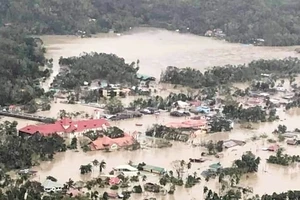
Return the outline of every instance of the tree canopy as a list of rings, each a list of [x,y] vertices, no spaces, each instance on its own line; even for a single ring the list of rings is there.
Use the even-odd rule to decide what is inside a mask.
[[[45,65],[46,61],[44,56],[45,50],[41,45],[39,39],[30,37],[27,36],[26,32],[19,29],[2,27],[0,30],[0,99],[0,105],[19,104],[25,104],[29,102],[33,99],[42,95],[44,92],[39,86],[39,78],[47,77],[51,74],[48,69],[41,71],[39,67]]]
[[[66,0],[62,1],[56,0],[26,0],[22,1],[14,0],[2,0],[0,6],[0,20],[5,24],[10,24],[24,28],[34,34],[72,34],[81,31],[88,33],[107,32],[112,29],[118,32],[127,30],[131,27],[145,25],[170,29],[175,30],[188,31],[195,34],[204,35],[206,31],[221,28],[227,36],[226,39],[233,42],[251,43],[255,39],[264,39],[266,45],[274,45],[278,46],[300,44],[300,2],[296,0],[281,1],[277,0],[213,0],[209,1],[205,0],[188,0],[184,1],[178,0],[154,0],[150,1],[144,0],[124,0],[126,1],[109,0]]]
[[[100,79],[105,80],[109,83],[124,83],[135,84],[137,83],[136,74],[139,68],[135,66],[135,63],[127,64],[124,59],[117,56],[113,54],[97,53],[93,53],[87,54],[86,53],[78,57],[60,58],[59,63],[68,67],[69,71],[58,75],[54,81],[52,86],[56,87],[55,86],[69,89],[73,89],[77,86],[83,85],[85,81],[90,83],[93,80]]]
[[[174,84],[178,84],[195,88],[208,87],[215,87],[219,85],[232,83],[237,82],[241,82],[252,81],[253,79],[260,78],[262,74],[274,74],[275,76],[286,77],[292,74],[300,74],[300,60],[297,58],[286,58],[284,59],[280,59],[266,60],[262,59],[253,61],[248,64],[239,65],[235,65],[215,66],[209,69],[203,73],[200,71],[189,67],[185,68],[179,68],[172,66],[167,67],[166,71],[161,74],[161,82],[165,82]]]

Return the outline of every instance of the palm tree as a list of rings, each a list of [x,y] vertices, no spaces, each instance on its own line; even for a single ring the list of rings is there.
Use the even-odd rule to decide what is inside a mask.
[[[147,179],[147,177],[148,176],[144,175],[143,174],[142,181],[146,181]]]
[[[91,192],[90,197],[92,200],[94,199],[97,200],[98,198],[99,192],[97,191],[93,191],[95,192]]]
[[[192,164],[191,163],[190,161],[187,165],[187,168],[190,169]]]
[[[70,177],[69,179],[65,184],[67,188],[67,189],[72,188],[73,188],[75,183]]]
[[[99,165],[99,170],[101,174],[103,170],[103,168],[104,170],[106,166],[106,162],[103,160],[102,160]]]
[[[96,159],[92,161],[93,166],[96,167],[99,165],[99,161]]]
[[[86,165],[81,165],[80,168],[81,174],[85,174],[91,172],[92,170],[92,165],[90,164]]]

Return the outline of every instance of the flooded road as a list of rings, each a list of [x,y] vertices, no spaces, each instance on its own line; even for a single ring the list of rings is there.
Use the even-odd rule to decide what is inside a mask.
[[[170,65],[181,67],[191,67],[201,70],[214,65],[239,64],[262,58],[268,59],[275,58],[281,58],[298,55],[294,52],[295,47],[255,47],[250,45],[234,44],[209,38],[187,34],[181,34],[159,29],[139,28],[120,36],[113,34],[100,34],[93,38],[82,39],[74,36],[42,36],[47,49],[47,57],[54,59],[53,75],[57,74],[59,69],[58,62],[59,57],[77,56],[83,52],[98,52],[113,53],[124,58],[128,63],[140,59],[140,72],[159,78],[160,72]],[[267,164],[265,159],[273,153],[261,151],[261,148],[270,146],[266,140],[253,141],[249,138],[266,133],[270,138],[274,136],[270,133],[280,124],[287,125],[288,129],[300,128],[299,121],[300,110],[296,109],[286,113],[280,110],[281,121],[259,124],[256,130],[247,130],[236,128],[231,133],[219,133],[208,135],[202,138],[203,141],[229,139],[227,138],[247,140],[246,146],[226,150],[222,159],[210,157],[211,160],[200,164],[195,163],[187,173],[193,174],[195,170],[198,175],[211,164],[221,162],[223,166],[231,166],[233,160],[240,158],[243,152],[251,151],[262,158],[258,174],[243,178],[240,185],[253,187],[255,193],[261,194],[285,191],[291,189],[299,189],[300,178],[297,172],[299,168],[297,164],[293,167],[284,167]],[[47,176],[55,176],[60,182],[64,182],[71,178],[76,181],[98,176],[97,168],[90,176],[82,176],[79,171],[80,165],[87,164],[94,159],[107,161],[105,172],[109,172],[115,165],[126,164],[130,160],[136,163],[142,162],[163,167],[169,170],[174,170],[171,161],[176,160],[187,160],[191,158],[199,158],[205,149],[198,147],[193,148],[189,144],[174,142],[173,147],[164,149],[146,149],[135,151],[120,151],[107,153],[99,151],[86,153],[69,151],[55,155],[55,159],[50,162],[42,162],[40,166],[34,167],[38,172],[37,180],[44,181]],[[137,122],[144,125],[140,127],[135,126],[137,119],[126,120],[112,123],[127,132],[139,131],[143,132],[154,123],[165,123],[173,121],[181,121],[185,118],[170,118],[166,112],[157,117],[153,116],[144,116]],[[177,187],[174,195],[159,196],[158,199],[174,200],[191,199],[203,200],[202,191],[204,185],[217,190],[219,185],[214,181],[206,182],[202,180],[200,184],[188,190],[183,187]],[[53,103],[50,111],[39,112],[38,114],[56,118],[59,110],[64,109],[69,112],[85,111],[92,116],[94,108],[78,105],[72,105],[57,103]],[[282,143],[288,153],[297,155],[300,147],[286,147],[285,143]],[[19,120],[19,127],[35,123],[24,120]],[[45,84],[46,88],[53,79],[53,77]],[[144,199],[138,195],[131,199]],[[146,193],[145,195],[154,196]]]

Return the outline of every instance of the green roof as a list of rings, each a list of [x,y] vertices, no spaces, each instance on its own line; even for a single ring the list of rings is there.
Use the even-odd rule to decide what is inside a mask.
[[[210,164],[209,168],[216,169],[222,168],[221,164],[220,163],[216,163],[211,165]]]
[[[147,169],[152,170],[150,169],[157,171],[164,172],[165,170],[166,169],[159,167],[150,165],[147,165],[143,166],[143,169]]]
[[[148,171],[153,170],[160,172],[160,173],[165,172],[165,169],[161,167],[154,166],[150,165],[146,165],[142,166],[144,170],[150,170]],[[139,166],[137,165],[131,165],[136,168]]]
[[[137,78],[140,79],[141,79],[145,80],[154,78],[154,77],[142,74],[137,74]]]

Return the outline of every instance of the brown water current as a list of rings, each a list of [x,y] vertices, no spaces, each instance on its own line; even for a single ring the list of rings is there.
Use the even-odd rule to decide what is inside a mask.
[[[289,57],[298,55],[294,52],[295,47],[257,47],[249,45],[233,44],[209,38],[187,34],[181,34],[164,30],[151,28],[139,28],[118,36],[114,34],[99,34],[92,38],[83,39],[72,36],[42,36],[47,49],[47,57],[54,59],[53,75],[57,74],[59,68],[58,61],[59,57],[77,56],[83,52],[97,52],[114,53],[130,62],[140,60],[140,72],[158,77],[163,69],[170,65],[181,67],[192,67],[203,71],[208,66],[245,63],[262,58],[268,59]],[[212,163],[221,162],[223,166],[230,166],[233,160],[239,158],[246,151],[251,151],[262,158],[258,173],[242,179],[241,185],[253,187],[255,193],[261,194],[285,191],[291,189],[299,189],[300,177],[298,171],[300,165],[296,164],[291,167],[284,167],[266,164],[266,158],[273,153],[260,150],[271,145],[265,140],[251,141],[250,138],[265,133],[270,137],[275,137],[270,133],[280,124],[286,124],[289,130],[300,127],[299,121],[300,109],[295,109],[286,113],[281,108],[278,112],[282,120],[272,123],[264,123],[257,125],[256,130],[248,130],[240,129],[237,124],[235,128],[231,133],[219,133],[203,136],[202,140],[218,140],[231,138],[247,140],[246,146],[226,150],[223,158],[218,159],[213,157],[201,164],[194,163],[191,169],[186,172],[191,174],[195,171],[199,174]],[[163,167],[173,170],[171,162],[175,160],[187,160],[191,158],[199,158],[204,150],[200,147],[193,147],[189,144],[174,142],[172,148],[158,149],[143,149],[136,151],[120,151],[107,153],[99,151],[86,153],[70,151],[56,154],[54,161],[42,162],[40,166],[34,167],[38,172],[37,180],[44,181],[48,175],[56,177],[60,182],[64,182],[71,178],[75,180],[85,180],[98,175],[97,168],[91,175],[85,176],[80,175],[80,165],[89,163],[95,159],[107,161],[105,172],[109,172],[116,165],[125,164],[130,160],[135,163],[142,162]],[[165,123],[173,121],[181,121],[185,118],[170,118],[167,113],[162,113],[159,117],[151,116],[144,116],[140,119],[125,120],[111,123],[128,132],[137,131],[143,132],[154,123]],[[218,190],[218,184],[213,180],[206,183],[203,179],[200,184],[190,189],[177,187],[174,195],[158,196],[158,199],[178,200],[203,199],[202,192],[204,184],[210,188]],[[51,117],[56,117],[59,110],[64,109],[68,112],[84,111],[92,115],[94,108],[78,105],[68,105],[59,103],[52,103],[51,110],[38,113]],[[282,143],[288,154],[300,154],[299,147],[288,147]],[[20,127],[34,122],[23,120],[18,120]],[[156,196],[145,192],[143,197],[139,195],[134,196],[133,199],[142,199],[146,196]],[[148,175],[148,180],[157,180],[154,175]],[[134,126],[137,122],[144,125],[140,127]],[[45,85],[45,89],[53,79],[53,77]],[[13,120],[10,118],[3,118],[2,120]]]

